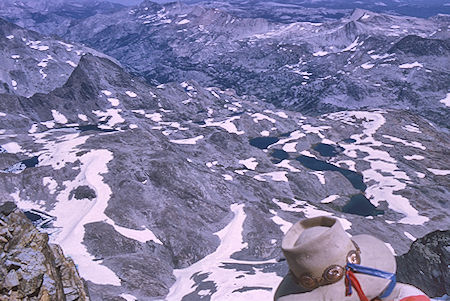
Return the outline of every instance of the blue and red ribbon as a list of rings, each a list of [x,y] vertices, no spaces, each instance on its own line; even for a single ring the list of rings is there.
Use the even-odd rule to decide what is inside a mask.
[[[345,280],[346,290],[346,296],[350,296],[352,293],[352,287],[355,289],[361,301],[369,301],[365,295],[362,289],[360,284],[355,275],[355,273],[359,273],[377,277],[390,280],[389,284],[380,297],[381,298],[385,298],[391,294],[396,284],[396,275],[393,273],[391,273],[368,267],[363,266],[356,264],[351,263],[347,263],[346,268]]]

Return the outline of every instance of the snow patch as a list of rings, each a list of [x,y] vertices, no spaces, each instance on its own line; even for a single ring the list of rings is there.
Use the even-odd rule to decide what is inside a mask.
[[[319,57],[325,56],[329,54],[327,51],[318,51],[312,54],[314,55],[312,56]]]
[[[232,176],[227,174],[224,174],[222,175],[226,181],[232,181],[233,179],[233,177]]]
[[[255,300],[266,300],[273,299],[273,291],[274,283],[278,283],[283,279],[274,272],[263,272],[263,267],[258,265],[277,262],[275,259],[263,261],[247,261],[230,258],[233,254],[246,248],[247,246],[243,239],[243,228],[246,217],[243,204],[232,204],[231,207],[234,216],[230,223],[223,229],[215,233],[220,240],[220,244],[216,251],[190,266],[183,269],[175,269],[173,272],[177,280],[170,289],[169,293],[165,300],[172,301],[182,300],[184,296],[195,293],[198,295],[206,295],[205,288],[201,288],[201,284],[205,282],[210,282],[214,285],[214,290],[208,290],[211,300],[234,300],[238,301]],[[248,265],[251,271],[231,269],[227,268],[227,264]],[[198,284],[193,280],[195,275],[204,275],[204,279]],[[262,289],[248,290],[239,290],[245,287],[259,287]]]
[[[326,198],[320,201],[322,203],[330,203],[334,201],[340,197],[339,195],[331,195]]]
[[[404,69],[408,69],[416,67],[422,67],[424,66],[420,63],[416,61],[417,62],[411,63],[407,63],[400,65],[399,64],[399,68]]]
[[[18,143],[14,142],[10,142],[0,146],[8,153],[14,154],[19,153],[25,152],[24,151],[20,145]]]
[[[77,64],[69,60],[67,60],[66,63],[75,68],[76,66],[77,68]]]
[[[189,145],[195,145],[197,142],[198,141],[204,138],[204,136],[202,135],[192,138],[184,139],[173,140],[171,140],[169,141],[176,144]]]
[[[176,23],[179,25],[182,25],[190,23],[191,21],[187,19],[184,19]]]
[[[362,68],[367,70],[372,68],[376,65],[369,63],[365,63],[361,65]]]
[[[252,158],[254,157],[247,159],[243,160],[239,160],[239,164],[240,164],[244,165],[247,169],[251,170],[255,170],[258,164],[258,162],[256,162],[256,158]]]
[[[412,155],[410,156],[405,156],[403,157],[407,160],[423,160],[426,158],[420,155]]]
[[[267,120],[271,122],[272,123],[276,123],[276,120],[265,115],[260,113],[255,113],[250,116],[253,117],[253,121],[256,123],[260,123],[258,122],[262,120]]]
[[[111,105],[115,107],[119,105],[120,103],[119,99],[115,98],[107,98],[107,99],[111,104]]]
[[[129,294],[122,293],[121,295],[120,293],[120,297],[121,297],[127,301],[135,301],[139,300],[134,296]]]
[[[287,173],[286,171],[276,171],[274,172],[265,173],[258,175],[254,176],[255,179],[259,181],[267,181],[263,178],[266,177],[270,177],[273,181],[278,182],[288,182]]]
[[[450,174],[450,170],[443,170],[439,169],[427,168],[428,170],[429,171],[436,175],[443,176],[449,175]]]
[[[442,103],[446,106],[449,107],[450,105],[450,93],[447,93],[447,94],[446,98],[440,100],[440,103]]]
[[[66,117],[61,113],[56,110],[51,110],[53,118],[54,118],[55,122],[62,124],[66,124],[68,121]]]
[[[101,90],[101,94],[102,93],[106,96],[111,96],[112,94],[113,93],[108,90]]]
[[[134,98],[138,97],[137,96],[137,94],[131,91],[127,91],[125,92],[129,97]]]
[[[237,128],[233,122],[235,120],[241,119],[240,118],[240,116],[234,116],[222,121],[214,122],[212,118],[208,119],[205,120],[205,125],[201,126],[202,127],[209,127],[211,126],[216,127],[220,127],[224,129],[228,132],[230,133],[234,133],[238,135],[241,135],[245,133],[244,131],[238,131]]]
[[[77,115],[80,120],[84,121],[88,121],[88,119],[86,115],[82,114],[79,114]]]

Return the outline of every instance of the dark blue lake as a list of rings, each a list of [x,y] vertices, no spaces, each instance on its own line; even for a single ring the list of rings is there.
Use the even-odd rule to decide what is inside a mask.
[[[272,151],[271,155],[274,159],[271,161],[276,164],[281,162],[282,160],[287,159],[289,158],[289,154],[283,150],[277,149],[276,149]]]
[[[80,131],[82,132],[91,131],[108,132],[113,132],[117,130],[111,129],[103,129],[98,127],[98,125],[81,125],[83,126],[79,126],[75,127]]]
[[[342,141],[343,142],[347,144],[351,144],[356,142],[356,140],[351,138],[349,138]]]
[[[260,149],[267,149],[270,145],[275,143],[279,141],[279,138],[275,137],[257,137],[249,140],[250,144],[251,145]]]
[[[300,162],[303,166],[316,171],[336,171],[340,173],[349,180],[353,187],[358,190],[365,191],[367,187],[365,183],[363,182],[363,178],[362,174],[342,168],[318,159],[309,156],[301,155],[295,159]]]
[[[37,166],[39,162],[38,157],[39,156],[34,156],[36,157],[32,157],[32,158],[21,161],[21,163],[22,163],[27,167],[25,168],[29,168]]]
[[[340,147],[336,147],[332,145],[321,143],[319,143],[315,145],[314,144],[313,149],[318,152],[319,152],[321,156],[328,157],[333,157],[337,155],[344,150]]]
[[[343,212],[353,214],[364,216],[372,216],[381,215],[385,212],[381,210],[377,210],[375,206],[362,194],[359,194],[352,196],[350,200],[342,209]]]

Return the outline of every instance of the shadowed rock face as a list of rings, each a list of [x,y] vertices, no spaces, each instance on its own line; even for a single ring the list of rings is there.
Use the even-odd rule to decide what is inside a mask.
[[[404,255],[397,257],[397,281],[411,284],[422,288],[425,293],[429,296],[438,297],[445,295],[450,295],[450,273],[449,269],[450,259],[450,230],[444,231],[436,231],[428,234],[423,237],[418,239],[411,245],[411,249]]]
[[[48,244],[48,235],[38,231],[21,211],[17,209],[13,203],[7,202],[0,206],[0,250],[2,255],[0,259],[0,300],[73,300],[84,301],[89,299],[82,280],[79,276],[74,263],[71,259],[65,257],[60,247],[54,244]]]

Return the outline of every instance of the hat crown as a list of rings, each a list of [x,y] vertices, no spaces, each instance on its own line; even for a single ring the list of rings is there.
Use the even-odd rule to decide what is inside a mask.
[[[292,273],[298,278],[305,274],[316,278],[320,278],[326,269],[334,265],[345,266],[347,262],[347,254],[356,248],[350,238],[344,230],[338,220],[328,217],[318,217],[300,221],[292,226],[285,236],[282,242],[282,249]]]

